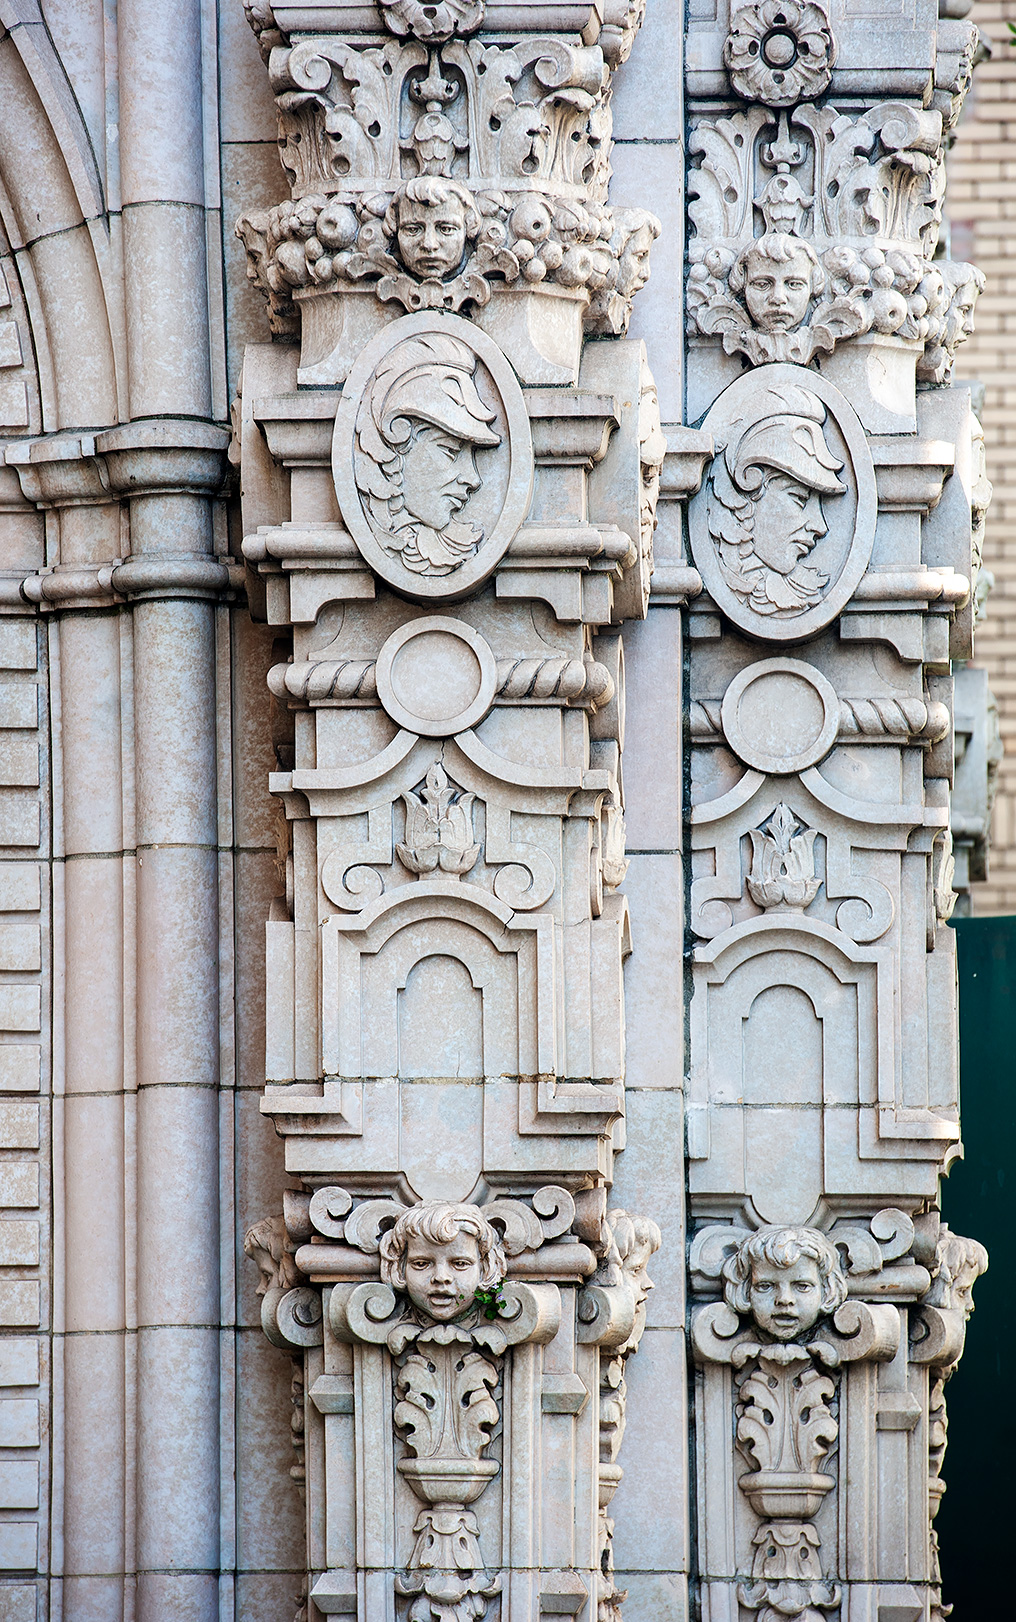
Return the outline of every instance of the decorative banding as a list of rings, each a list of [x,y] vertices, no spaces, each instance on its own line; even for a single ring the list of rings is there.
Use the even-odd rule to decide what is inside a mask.
[[[500,660],[496,662],[496,697],[515,702],[566,702],[598,710],[611,702],[616,687],[609,669],[600,662],[559,657]],[[289,699],[314,705],[354,700],[374,700],[377,696],[376,661],[364,659],[330,660],[280,664],[269,670],[268,689],[281,701]]]
[[[900,699],[879,697],[870,699],[840,698],[838,741],[862,739],[874,742],[910,741],[925,744],[935,744],[948,734],[950,723],[948,707],[940,702],[914,698]],[[705,699],[691,702],[688,731],[693,739],[703,743],[722,742],[721,700]]]

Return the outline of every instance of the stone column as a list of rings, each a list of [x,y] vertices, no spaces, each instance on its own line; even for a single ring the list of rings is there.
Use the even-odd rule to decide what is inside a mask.
[[[55,1142],[64,1148],[56,1187],[64,1194],[57,1222],[62,1238],[56,1280],[54,1361],[63,1393],[63,1424],[56,1434],[56,1478],[62,1489],[62,1605],[65,1619],[96,1618],[116,1622],[123,1614],[131,1514],[126,1492],[134,1350],[129,1279],[133,1270],[128,1163],[134,1125],[129,1097],[134,1069],[124,1050],[133,997],[123,938],[133,890],[133,860],[124,856],[123,712],[125,623],[110,581],[120,539],[120,513],[90,437],[69,437],[11,448],[8,459],[17,469],[25,494],[47,513],[57,533],[59,565],[51,574],[28,577],[22,594],[46,610],[58,692],[53,748],[62,792],[54,839],[56,980],[63,1058],[54,1087]]]
[[[218,982],[218,888],[214,597],[229,575],[211,556],[210,492],[220,480],[224,434],[209,425],[178,423],[127,428],[101,437],[112,478],[130,497],[132,555],[114,575],[115,583],[133,602],[135,823],[137,857],[136,992],[137,1132],[137,1552],[139,1617],[153,1622],[170,1612],[200,1619],[218,1615],[219,1519],[218,1325],[219,1321]]]
[[[213,595],[224,571],[214,562],[208,492],[217,482],[221,433],[195,425],[161,422],[104,435],[114,481],[130,495],[131,555],[117,582],[134,604],[135,779],[137,843],[138,1289],[138,1616],[147,1622],[172,1614],[210,1620],[218,1611],[219,1523],[218,1349],[219,1265],[217,833]],[[130,417],[208,416],[211,403],[206,256],[201,6],[193,0],[169,8],[152,0],[129,0],[118,8],[121,175]]]

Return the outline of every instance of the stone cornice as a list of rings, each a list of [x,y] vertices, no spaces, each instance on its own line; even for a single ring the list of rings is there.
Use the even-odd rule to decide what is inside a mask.
[[[225,477],[229,431],[219,424],[193,419],[143,419],[116,427],[9,443],[4,454],[5,463],[16,471],[25,497],[42,509],[107,504],[123,497],[175,494],[209,497],[220,493]]]

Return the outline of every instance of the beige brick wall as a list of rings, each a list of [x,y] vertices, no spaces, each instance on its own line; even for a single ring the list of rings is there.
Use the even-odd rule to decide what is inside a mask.
[[[951,258],[972,260],[983,268],[988,282],[976,308],[976,333],[958,352],[954,374],[958,380],[978,379],[985,384],[984,423],[988,471],[995,490],[988,518],[984,562],[997,581],[988,606],[988,618],[978,629],[975,663],[986,667],[998,701],[1006,756],[1001,766],[994,818],[988,883],[973,887],[973,909],[976,914],[1016,913],[1016,467],[1013,450],[1016,445],[1016,48],[1009,45],[1008,20],[1016,21],[1016,0],[976,0],[970,16],[991,44],[994,56],[977,68],[949,162],[948,214],[952,233]]]

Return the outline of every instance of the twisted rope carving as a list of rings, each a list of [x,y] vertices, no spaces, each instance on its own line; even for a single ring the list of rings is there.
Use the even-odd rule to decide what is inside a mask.
[[[280,700],[289,697],[310,703],[344,699],[376,697],[376,666],[374,660],[352,660],[305,662],[274,666],[269,672],[268,683],[271,692]]]
[[[841,699],[838,732],[838,740],[894,738],[934,743],[946,736],[949,729],[949,712],[944,704],[916,698]],[[692,738],[704,741],[715,740],[722,736],[720,700],[693,701],[690,707],[690,733]]]
[[[559,657],[498,660],[498,696],[507,699],[554,699],[570,701],[584,699],[595,709],[609,703],[614,694],[614,682],[608,669],[599,663]]]
[[[614,681],[607,667],[596,662],[558,656],[497,661],[498,697],[515,701],[535,700],[582,701],[595,710],[610,702],[614,693]],[[269,670],[268,683],[271,692],[280,700],[293,699],[310,704],[352,699],[372,699],[376,697],[376,669],[374,660],[329,660],[278,665]]]
[[[923,741],[936,742],[947,734],[949,727],[949,713],[945,704],[919,699],[840,699],[839,734],[841,738],[886,736],[919,738]]]

